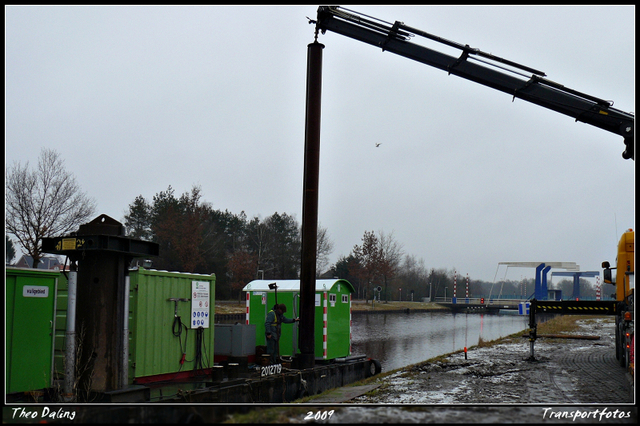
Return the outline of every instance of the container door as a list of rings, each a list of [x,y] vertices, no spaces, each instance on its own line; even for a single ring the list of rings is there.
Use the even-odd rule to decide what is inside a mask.
[[[266,345],[265,328],[265,321],[268,310],[267,296],[267,292],[259,291],[247,291],[249,307],[249,324],[252,324],[256,326],[256,346],[262,346]]]
[[[315,356],[316,360],[322,360],[327,359],[327,352],[326,354],[327,344],[325,331],[326,333],[328,329],[327,324],[327,305],[328,303],[326,291],[318,292],[315,293],[315,326],[314,330],[315,334],[314,338],[315,342]]]
[[[350,328],[351,322],[350,295],[343,293],[339,290],[329,294],[328,317],[328,326],[330,331],[327,337],[327,356],[329,359],[350,356],[350,337],[351,332]]]
[[[295,347],[297,347],[297,339],[294,343],[294,328],[297,324],[295,323],[284,323],[280,325],[281,333],[281,337],[279,343],[279,352],[281,356],[289,357],[295,354]],[[288,308],[284,316],[289,319],[294,318],[294,310],[293,306],[294,302],[294,292],[290,291],[284,292],[278,292],[278,303],[283,304]],[[275,298],[274,296],[273,303],[268,305],[270,311],[275,303]]]
[[[54,311],[56,292],[56,278],[24,276],[17,275],[15,279],[15,284],[12,302],[7,298],[7,303],[13,302],[13,317],[11,321],[12,328],[9,357],[10,368],[7,392],[11,393],[50,388],[53,361]]]

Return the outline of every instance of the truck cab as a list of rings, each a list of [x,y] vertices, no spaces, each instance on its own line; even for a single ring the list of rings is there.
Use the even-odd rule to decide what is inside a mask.
[[[633,376],[634,372],[634,292],[635,283],[634,280],[635,258],[634,253],[635,235],[633,229],[629,229],[621,236],[618,246],[618,251],[615,268],[611,268],[610,262],[602,262],[604,283],[614,284],[616,289],[616,299],[617,303],[616,312],[616,357],[622,366],[627,369]],[[615,279],[612,278],[612,269],[617,269]]]

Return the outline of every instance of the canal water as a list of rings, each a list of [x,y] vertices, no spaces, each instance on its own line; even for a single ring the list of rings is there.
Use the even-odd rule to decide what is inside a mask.
[[[528,316],[491,314],[438,312],[414,312],[412,313],[361,314],[352,315],[352,355],[363,355],[380,361],[383,372],[389,371],[445,354],[471,347],[478,344],[480,337],[484,341],[489,341],[528,329]]]

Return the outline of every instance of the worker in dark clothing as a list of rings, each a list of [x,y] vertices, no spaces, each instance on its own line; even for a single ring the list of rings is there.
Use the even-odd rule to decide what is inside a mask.
[[[293,323],[298,321],[298,318],[294,319],[287,318],[283,315],[286,311],[286,307],[283,303],[275,305],[273,310],[269,311],[266,317],[265,324],[265,331],[267,346],[267,353],[270,355],[272,363],[276,363],[279,355],[279,343],[281,332],[281,323]]]

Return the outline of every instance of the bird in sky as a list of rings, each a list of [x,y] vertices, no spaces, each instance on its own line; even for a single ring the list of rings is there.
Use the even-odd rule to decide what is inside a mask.
[[[382,144],[380,143],[376,143],[375,146],[378,147]]]

